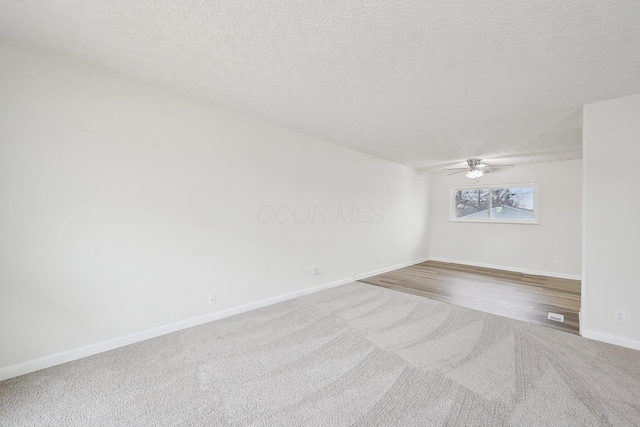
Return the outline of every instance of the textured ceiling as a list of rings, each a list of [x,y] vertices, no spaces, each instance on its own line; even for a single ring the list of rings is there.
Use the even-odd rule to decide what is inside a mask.
[[[46,47],[181,91],[354,149],[418,168],[434,168],[453,165],[471,156],[507,162],[533,162],[581,158],[581,105],[640,92],[640,1],[504,0],[462,2],[447,0],[325,0],[321,1],[177,0],[40,0],[0,0],[0,36]]]

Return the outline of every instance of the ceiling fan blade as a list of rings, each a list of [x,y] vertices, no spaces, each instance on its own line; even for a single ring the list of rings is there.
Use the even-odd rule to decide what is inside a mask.
[[[514,167],[514,165],[513,164],[507,165],[486,165],[485,163],[484,167],[489,168],[501,168],[510,167]]]
[[[464,172],[468,169],[464,168],[466,169],[459,170],[451,173],[446,174],[448,175],[452,175],[457,174],[463,172]],[[449,169],[447,170],[451,170],[453,169]]]
[[[465,167],[460,167],[462,168],[445,168],[441,170],[448,171],[457,171],[466,170],[469,168]]]

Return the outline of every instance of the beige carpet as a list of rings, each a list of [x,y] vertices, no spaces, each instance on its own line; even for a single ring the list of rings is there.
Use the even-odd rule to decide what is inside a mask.
[[[599,425],[640,426],[640,352],[595,342],[569,334],[360,283],[354,283],[119,349],[0,383],[0,426],[90,426],[343,425],[487,425],[584,426]]]

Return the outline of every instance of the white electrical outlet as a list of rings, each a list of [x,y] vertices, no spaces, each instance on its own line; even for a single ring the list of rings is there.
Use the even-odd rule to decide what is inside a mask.
[[[615,309],[614,312],[614,321],[620,323],[626,323],[626,312],[625,310]]]
[[[209,297],[209,305],[215,305],[216,303],[216,294],[210,294]]]
[[[350,276],[351,281],[355,281],[355,273],[351,273]]]
[[[380,265],[381,263],[381,258],[378,257],[376,260],[377,264]]]
[[[310,275],[312,279],[316,277],[318,275],[318,271],[316,269],[312,268],[311,267],[310,274]]]
[[[553,263],[554,267],[559,267],[559,262],[558,260],[554,260]]]

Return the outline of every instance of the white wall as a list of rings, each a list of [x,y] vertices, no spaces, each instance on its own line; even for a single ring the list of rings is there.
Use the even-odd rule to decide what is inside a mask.
[[[452,175],[442,172],[432,173],[430,196],[430,257],[433,259],[562,277],[579,278],[581,274],[581,258],[582,160],[518,165],[513,168],[495,170],[477,180],[467,179],[463,173]],[[519,183],[538,183],[539,211],[539,225],[455,222],[449,221],[451,187]],[[553,266],[556,260],[560,262],[558,267]]]
[[[638,221],[640,210],[639,180],[636,173],[640,156],[640,94],[608,101],[586,105],[584,109],[584,129],[583,133],[585,172],[584,188],[585,196],[585,227],[582,332],[584,336],[640,349],[640,277],[638,266],[640,251],[640,225]],[[626,323],[613,322],[615,309],[626,310]]]
[[[9,42],[0,40],[0,299],[0,371],[11,373],[14,366],[40,358],[210,313],[349,278],[351,273],[361,274],[427,258],[427,174],[315,139],[77,61]],[[299,207],[295,220],[287,220],[288,208]],[[217,293],[217,306],[208,306],[208,293]],[[282,205],[277,222],[269,219],[273,209]],[[321,273],[314,280],[309,275],[311,266]],[[315,210],[315,216],[307,218],[306,206]]]

